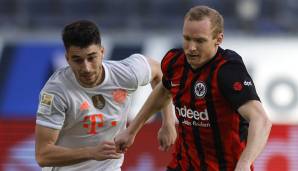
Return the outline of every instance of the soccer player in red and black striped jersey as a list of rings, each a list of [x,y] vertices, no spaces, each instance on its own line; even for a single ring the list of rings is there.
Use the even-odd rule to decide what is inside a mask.
[[[136,134],[149,117],[172,99],[175,107],[175,112],[179,121],[178,132],[179,136],[175,143],[175,148],[172,160],[168,166],[168,171],[253,171],[253,162],[263,149],[266,143],[270,132],[271,124],[257,94],[253,81],[247,71],[242,59],[236,52],[227,49],[225,50],[219,46],[223,40],[223,17],[215,10],[205,6],[196,6],[189,10],[185,17],[183,32],[183,49],[172,49],[165,56],[162,61],[163,81],[152,93],[139,113],[128,129],[121,134],[116,139],[116,144],[119,144],[121,148],[125,148],[131,145]],[[161,147],[166,150],[171,144],[173,140],[168,134],[168,138],[161,142]],[[176,135],[170,132],[174,137]],[[166,136],[162,134],[159,136]]]

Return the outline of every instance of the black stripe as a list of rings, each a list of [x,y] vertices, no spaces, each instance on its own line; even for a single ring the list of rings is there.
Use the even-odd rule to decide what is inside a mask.
[[[0,95],[0,109],[2,105],[1,102],[4,102],[4,99],[1,99],[4,97],[3,94],[6,88],[5,83],[6,82],[9,70],[11,67],[13,63],[14,57],[13,59],[13,55],[12,55],[15,49],[16,48],[12,45],[8,45],[4,47],[1,60],[0,61]]]
[[[205,160],[205,156],[201,142],[201,139],[199,131],[199,127],[197,126],[192,125],[193,134],[196,148],[198,156],[199,156],[200,160],[200,170],[203,171],[207,171],[207,165]],[[195,93],[195,86],[197,81],[199,77],[201,72],[197,72],[196,70],[196,74],[193,79],[191,83],[191,87],[190,91],[191,97],[191,101],[190,106],[193,111],[196,110],[196,105],[195,107],[196,99],[194,91]]]
[[[185,84],[187,80],[187,76],[190,70],[189,71],[189,67],[187,67],[187,63],[185,59],[184,61],[184,64],[182,77],[180,81],[179,90],[175,98],[176,106],[180,108],[182,107],[181,102],[181,100],[180,100],[183,94],[183,90],[185,86]],[[189,147],[185,140],[186,135],[186,131],[182,123],[183,122],[182,117],[178,117],[180,128],[181,126],[182,132],[182,139],[180,155],[182,152],[182,147],[183,145],[186,151],[186,155],[188,159],[189,165],[189,166],[188,170],[190,171],[194,170],[194,166],[193,168],[191,161],[191,158],[188,152]]]
[[[174,55],[169,63],[168,68],[167,66],[168,79],[170,79],[171,80],[174,74],[173,66],[177,61],[182,53],[182,51],[179,53],[177,53]]]
[[[214,75],[214,72],[218,62],[215,62],[211,64],[210,68],[210,72],[206,82],[207,86],[207,92],[206,96],[207,102],[206,100],[207,108],[208,112],[212,129],[214,142],[215,144],[216,154],[219,165],[219,170],[222,171],[226,171],[227,169],[227,163],[224,157],[224,150],[222,146],[221,137],[219,127],[218,125],[216,111],[213,102],[213,98],[211,90],[212,84],[212,80],[211,80]]]

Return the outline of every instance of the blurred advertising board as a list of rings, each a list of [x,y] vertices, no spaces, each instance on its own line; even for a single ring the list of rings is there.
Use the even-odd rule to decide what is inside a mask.
[[[24,120],[14,121],[0,120],[0,148],[1,146],[0,155],[0,171],[36,171],[40,169],[35,161],[34,152],[34,120]],[[268,143],[262,154],[257,159],[255,163],[255,171],[298,171],[298,126],[288,125],[274,125],[271,132]],[[127,151],[123,167],[123,171],[163,171],[171,158],[171,152],[162,152],[158,150],[157,134],[160,124],[159,122],[153,122],[146,125],[137,136],[132,147]]]

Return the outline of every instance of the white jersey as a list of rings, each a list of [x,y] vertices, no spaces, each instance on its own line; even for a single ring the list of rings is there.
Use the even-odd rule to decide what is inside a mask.
[[[139,54],[135,54],[121,61],[104,61],[103,65],[105,76],[103,82],[95,88],[85,88],[80,85],[76,79],[74,74],[70,67],[66,67],[58,70],[53,74],[41,91],[36,123],[43,126],[61,130],[56,144],[63,147],[76,148],[89,146],[93,146],[105,140],[112,141],[117,133],[126,127],[128,113],[130,109],[132,96],[133,92],[140,86],[148,84],[151,79],[151,69],[149,64],[145,57]],[[62,167],[44,168],[44,170],[59,171],[83,171],[81,170],[103,171],[107,170],[112,171],[116,171],[121,170],[121,166],[123,162],[123,154],[121,159],[110,159],[102,161],[91,160],[68,166]]]

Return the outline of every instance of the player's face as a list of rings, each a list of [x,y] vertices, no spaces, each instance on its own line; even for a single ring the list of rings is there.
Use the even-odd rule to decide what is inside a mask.
[[[202,66],[203,65],[207,62],[216,54],[218,46],[222,41],[223,35],[223,33],[218,34],[214,39],[213,36],[212,32],[213,30],[209,19],[205,17],[205,19],[198,21],[191,21],[187,19],[184,21],[183,32],[183,48],[186,55],[187,60],[191,67],[195,69]]]
[[[67,49],[66,57],[67,61],[74,73],[76,78],[81,85],[85,87],[94,87],[99,84],[102,80],[103,75],[102,62],[104,50],[104,48],[98,45],[94,44],[91,45],[85,48],[81,48],[76,46],[70,46],[68,50]]]

